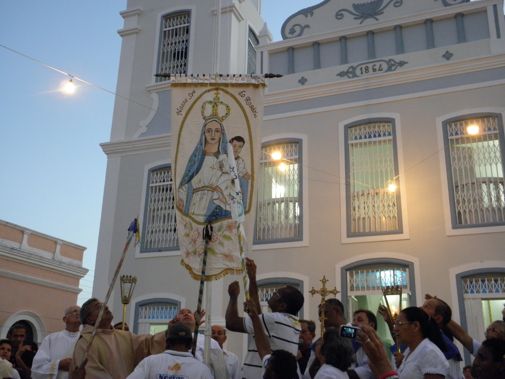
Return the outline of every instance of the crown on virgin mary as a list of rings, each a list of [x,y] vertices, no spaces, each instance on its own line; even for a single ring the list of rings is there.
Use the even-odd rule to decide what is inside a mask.
[[[201,109],[201,113],[203,118],[206,122],[212,120],[217,120],[222,123],[225,119],[229,117],[231,110],[230,106],[222,101],[221,100],[219,94],[219,90],[216,90],[214,96],[212,100],[205,101],[202,105]]]

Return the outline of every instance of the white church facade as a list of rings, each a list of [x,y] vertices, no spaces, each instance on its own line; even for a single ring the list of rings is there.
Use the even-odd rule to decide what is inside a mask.
[[[182,1],[128,0],[120,33],[123,39],[111,140],[101,145],[108,159],[93,295],[103,298],[119,260],[130,219],[139,215],[142,241],[127,256],[122,272],[139,278],[126,319],[135,332],[148,332],[164,326],[180,307],[196,308],[198,285],[181,266],[175,227],[171,166],[170,86],[165,74],[282,74],[281,78],[269,79],[266,88],[255,225],[252,251],[247,254],[256,260],[262,301],[278,286],[287,283],[297,286],[306,295],[301,317],[316,320],[319,298],[309,295],[311,287],[320,288],[323,275],[330,280],[327,286],[336,286],[349,316],[353,309],[366,307],[375,312],[385,286],[398,285],[403,289],[403,305],[421,305],[425,293],[435,294],[451,303],[455,318],[479,340],[490,321],[499,318],[505,301],[505,126],[505,22],[502,0],[401,0],[358,2],[351,0],[327,0],[287,17],[282,27],[283,40],[274,43],[260,15],[261,0]],[[239,278],[229,276],[211,283],[213,323],[224,323],[228,283]],[[120,290],[115,291],[110,307],[116,316],[121,317]],[[227,344],[240,353],[244,339],[235,334]],[[281,163],[272,159],[272,152],[282,152]]]

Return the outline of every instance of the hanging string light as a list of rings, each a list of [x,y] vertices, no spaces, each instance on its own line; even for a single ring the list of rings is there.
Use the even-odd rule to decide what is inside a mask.
[[[69,79],[62,82],[61,83],[59,89],[60,92],[65,95],[70,96],[75,94],[78,88],[78,86],[74,83],[73,78],[71,75]]]

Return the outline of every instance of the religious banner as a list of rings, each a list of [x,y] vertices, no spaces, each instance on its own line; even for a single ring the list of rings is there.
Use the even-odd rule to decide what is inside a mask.
[[[184,76],[177,76],[171,79],[171,123],[173,139],[172,158],[174,173],[174,187],[179,245],[182,257],[181,261],[194,279],[214,280],[231,273],[241,273],[243,252],[249,250],[253,235],[255,202],[254,198],[258,151],[260,147],[259,132],[262,120],[264,82],[260,78],[211,76],[196,78]],[[212,225],[212,235],[206,246],[202,233],[207,225]],[[207,246],[207,256],[205,264],[202,256]],[[206,271],[202,277],[202,265]]]

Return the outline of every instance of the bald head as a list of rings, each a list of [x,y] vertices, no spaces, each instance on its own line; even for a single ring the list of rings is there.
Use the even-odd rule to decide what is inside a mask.
[[[227,338],[226,334],[226,330],[223,326],[219,325],[212,325],[212,338],[218,342],[221,348],[223,348],[223,346]]]

